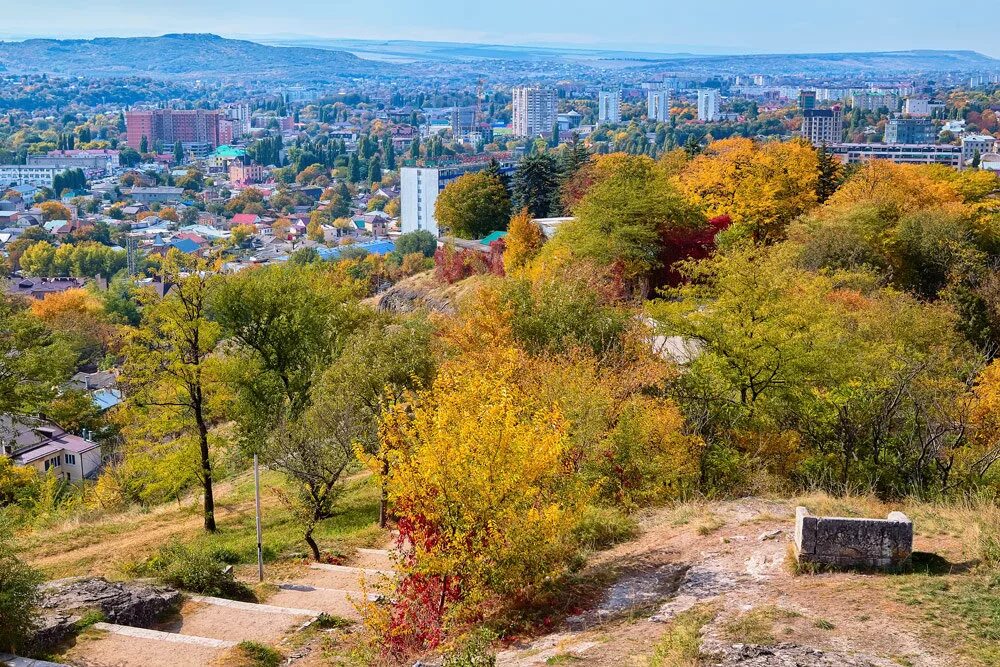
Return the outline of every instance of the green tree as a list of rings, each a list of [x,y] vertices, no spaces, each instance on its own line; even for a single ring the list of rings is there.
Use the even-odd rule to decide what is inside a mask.
[[[413,253],[420,253],[426,257],[433,257],[437,249],[437,239],[432,233],[426,230],[419,230],[400,235],[395,241],[395,252],[403,256]]]
[[[235,389],[233,412],[245,446],[256,452],[265,444],[273,430],[281,424],[295,424],[308,406],[312,387],[320,372],[336,357],[348,335],[370,316],[370,312],[356,303],[362,286],[332,276],[324,262],[301,265],[274,266],[229,277],[218,286],[212,298],[212,312],[230,338],[230,378]]]
[[[818,174],[816,192],[818,202],[823,203],[832,196],[839,186],[842,178],[842,166],[835,156],[830,152],[824,142],[817,151],[817,163]]]
[[[16,653],[27,645],[33,633],[37,612],[37,605],[40,600],[39,586],[44,579],[41,573],[31,568],[18,557],[14,537],[10,528],[4,524],[0,524],[0,652]]]
[[[561,214],[559,195],[561,176],[558,160],[551,154],[546,152],[526,156],[519,163],[514,173],[512,184],[512,203],[515,210],[526,208],[534,218],[548,217]]]
[[[149,151],[149,142],[147,136],[143,135],[140,141],[139,153],[143,155],[147,154]]]
[[[180,141],[176,141],[173,148],[174,162],[177,166],[178,165],[182,164],[184,160],[184,150],[182,145]]]
[[[198,473],[203,489],[204,530],[215,531],[213,476],[209,436],[211,420],[209,401],[213,387],[212,356],[220,340],[220,326],[208,318],[208,301],[214,280],[203,263],[182,267],[176,257],[168,257],[162,275],[164,282],[174,284],[169,293],[161,301],[151,292],[143,296],[142,324],[129,333],[125,349],[123,370],[128,398],[126,408],[135,411],[135,419],[174,434],[181,440],[194,433],[199,460]]]
[[[510,213],[510,202],[505,186],[495,177],[484,172],[466,174],[448,184],[438,196],[435,207],[435,216],[440,226],[450,234],[459,238],[476,239],[484,237],[493,231],[506,229]]]

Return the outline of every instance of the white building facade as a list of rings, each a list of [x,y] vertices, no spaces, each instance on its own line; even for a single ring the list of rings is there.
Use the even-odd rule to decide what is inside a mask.
[[[435,168],[405,167],[400,170],[400,216],[401,232],[406,233],[422,230],[430,231],[437,237],[439,233],[436,219],[434,215],[435,206],[439,190],[439,170]]]
[[[543,88],[535,86],[515,86],[512,91],[512,115],[513,135],[519,137],[535,137],[549,134],[556,123],[557,97],[554,89]]]
[[[619,124],[621,121],[621,91],[600,91],[598,97],[598,120],[599,124]]]
[[[28,185],[38,187],[52,187],[55,176],[65,170],[64,168],[44,165],[0,165],[0,187]]]
[[[698,121],[711,122],[718,119],[720,110],[720,95],[718,90],[712,89],[704,89],[698,91]]]
[[[647,93],[647,117],[649,121],[656,122],[668,122],[670,118],[670,93],[666,90],[649,90]]]

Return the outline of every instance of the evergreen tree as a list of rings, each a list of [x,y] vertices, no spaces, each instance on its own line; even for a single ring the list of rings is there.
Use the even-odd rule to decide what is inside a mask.
[[[420,158],[420,142],[419,138],[414,138],[410,148],[410,154],[411,158],[415,160]]]
[[[559,165],[555,157],[549,153],[539,152],[521,159],[513,176],[513,210],[527,208],[533,217],[546,217],[560,214],[559,190],[561,179]]]
[[[184,152],[183,147],[180,141],[176,141],[173,148],[174,160],[175,164],[181,164],[184,159]]]
[[[561,165],[563,178],[568,178],[574,174],[589,161],[590,157],[589,150],[579,139],[578,133],[573,132],[572,139],[567,145],[562,155]]]
[[[381,162],[377,154],[370,160],[368,172],[368,181],[373,184],[381,182],[382,179]]]
[[[349,158],[348,169],[349,174],[348,179],[350,182],[355,183],[361,179],[361,172],[360,161],[356,153],[352,153]]]
[[[836,191],[840,184],[841,176],[841,166],[833,154],[828,151],[825,142],[818,148],[817,157],[817,163],[818,177],[816,187],[817,200],[821,203],[825,202]]]
[[[142,155],[148,153],[149,148],[149,144],[148,139],[145,135],[143,135],[140,142],[140,147],[139,151]]]

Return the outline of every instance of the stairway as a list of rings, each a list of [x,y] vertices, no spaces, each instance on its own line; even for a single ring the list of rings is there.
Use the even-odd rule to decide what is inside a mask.
[[[353,621],[361,619],[355,604],[367,597],[376,600],[375,585],[393,576],[391,553],[385,550],[359,549],[351,560],[351,565],[313,564],[297,575],[280,581],[276,592],[262,603],[250,603],[197,595],[188,596],[177,615],[149,629],[100,622],[78,638],[77,642],[62,658],[63,663],[72,667],[200,667],[218,660],[239,643],[246,640],[273,645],[311,623],[322,613]]]

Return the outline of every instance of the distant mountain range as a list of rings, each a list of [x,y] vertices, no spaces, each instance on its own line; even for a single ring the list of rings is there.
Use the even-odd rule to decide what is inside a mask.
[[[361,59],[345,51],[298,47],[281,47],[265,45],[250,41],[228,39],[209,34],[168,34],[158,37],[102,38],[87,40],[32,39],[18,42],[0,42],[0,66],[12,73],[45,73],[54,75],[108,77],[135,76],[169,79],[289,80],[328,80],[335,77],[372,75],[380,69],[380,64]]]
[[[683,53],[637,52],[580,48],[534,47],[397,40],[299,39],[263,39],[266,43],[225,38],[210,34],[170,34],[157,37],[108,38],[63,40],[41,39],[0,42],[0,72],[103,77],[137,76],[182,80],[277,81],[327,81],[351,77],[445,75],[481,74],[483,61],[522,63],[531,70],[557,76],[572,76],[586,70],[633,70],[697,75],[723,73],[802,73],[813,74],[972,71],[1000,71],[1000,61],[973,51],[912,50],[895,52],[705,56]],[[517,71],[506,68],[505,77],[516,77]]]

